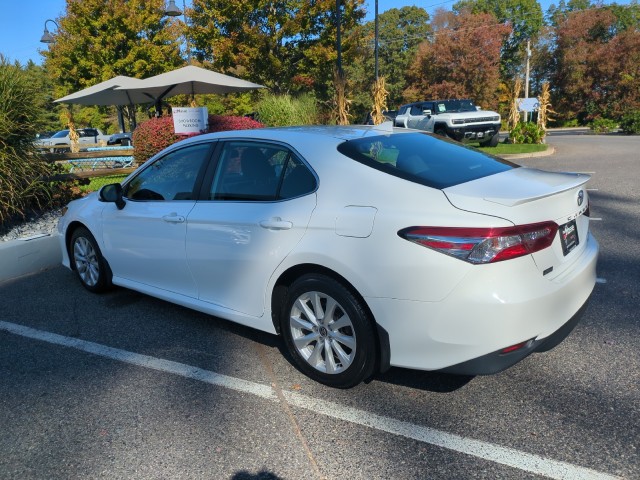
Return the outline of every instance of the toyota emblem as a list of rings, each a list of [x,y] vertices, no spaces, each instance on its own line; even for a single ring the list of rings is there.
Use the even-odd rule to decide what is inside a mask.
[[[584,198],[584,192],[585,191],[581,190],[578,192],[577,201],[578,206],[581,206],[583,202]]]

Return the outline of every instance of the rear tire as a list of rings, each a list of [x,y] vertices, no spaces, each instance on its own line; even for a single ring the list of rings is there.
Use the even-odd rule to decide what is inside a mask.
[[[309,377],[328,386],[339,388],[349,388],[357,385],[372,375],[376,361],[376,345],[373,321],[359,299],[341,283],[327,276],[319,274],[309,274],[303,276],[294,282],[289,289],[280,316],[280,324],[286,346],[296,366]]]
[[[70,241],[69,250],[70,259],[73,264],[74,269],[82,285],[88,290],[94,293],[98,293],[108,290],[111,286],[111,280],[112,274],[110,269],[99,248],[95,239],[88,229],[80,227],[74,231]]]

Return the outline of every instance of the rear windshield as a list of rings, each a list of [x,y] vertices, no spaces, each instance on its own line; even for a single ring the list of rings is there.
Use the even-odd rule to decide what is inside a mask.
[[[338,146],[338,151],[350,158],[364,164],[392,175],[435,188],[442,189],[519,167],[512,163],[486,154],[467,146],[441,139],[426,133],[413,133],[377,136],[346,141]]]

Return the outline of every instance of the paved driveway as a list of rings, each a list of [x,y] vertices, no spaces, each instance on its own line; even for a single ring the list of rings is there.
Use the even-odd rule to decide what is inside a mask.
[[[638,284],[640,277],[640,192],[640,137],[551,136],[558,153],[553,156],[519,162],[546,169],[592,172],[592,228],[602,247],[596,291],[586,317],[566,341],[550,353],[534,355],[500,375],[473,378],[396,369],[350,391],[333,390],[305,379],[282,355],[279,339],[122,289],[100,296],[89,295],[63,267],[0,285],[0,479],[59,478],[178,478],[227,479],[372,478],[376,479],[557,478],[640,478],[638,443],[640,436],[640,339]]]

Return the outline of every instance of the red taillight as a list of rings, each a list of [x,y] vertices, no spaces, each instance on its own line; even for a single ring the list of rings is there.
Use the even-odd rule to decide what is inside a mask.
[[[536,252],[551,245],[558,230],[558,225],[554,222],[544,222],[511,227],[491,228],[433,227],[411,227],[398,232],[399,236],[405,239],[418,244],[475,264],[491,263],[515,258]]]
[[[513,352],[519,350],[523,348],[529,344],[529,341],[525,341],[502,349],[501,351],[500,349],[500,354],[505,354]]]

